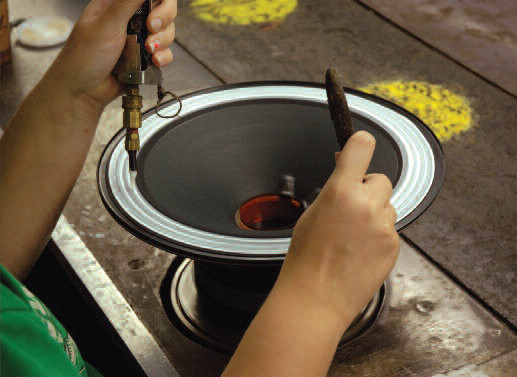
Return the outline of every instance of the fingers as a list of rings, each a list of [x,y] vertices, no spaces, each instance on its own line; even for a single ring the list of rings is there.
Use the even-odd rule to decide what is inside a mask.
[[[148,29],[151,33],[145,42],[146,48],[152,55],[153,64],[159,67],[163,67],[173,61],[173,55],[169,48],[170,44],[174,41],[175,33],[175,26],[173,22],[176,16],[177,8],[176,0],[163,0],[160,5],[153,9],[149,15],[147,22]]]
[[[391,182],[387,176],[383,174],[368,174],[365,178],[364,184],[368,186],[372,199],[377,200],[384,205],[388,205],[393,191],[393,187]]]
[[[115,28],[120,29],[125,31],[127,27],[128,22],[133,15],[141,5],[143,2],[143,0],[111,0],[111,3],[102,16],[105,20],[105,24]]]
[[[167,49],[159,51],[152,55],[152,58],[153,64],[159,67],[162,67],[172,62],[173,58],[172,52],[168,47]]]
[[[159,51],[166,49],[171,45],[174,40],[175,34],[175,27],[174,23],[170,23],[166,29],[159,32],[155,34],[150,35],[147,39],[145,44],[146,48],[149,53],[153,54]]]
[[[339,179],[343,181],[360,183],[362,182],[368,168],[375,148],[375,140],[373,136],[367,132],[363,131],[359,131],[352,135],[341,152],[336,164],[335,172],[340,177]]]
[[[163,0],[160,4],[150,12],[147,22],[148,29],[153,33],[157,33],[161,31],[174,21],[177,11],[177,4],[176,0]]]

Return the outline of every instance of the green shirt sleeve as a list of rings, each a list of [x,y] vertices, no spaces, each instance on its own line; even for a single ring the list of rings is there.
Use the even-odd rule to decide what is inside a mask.
[[[84,362],[73,339],[43,303],[39,300],[0,265],[0,276],[1,280],[0,293],[0,375],[22,377],[30,376],[53,377],[102,377],[99,373]]]

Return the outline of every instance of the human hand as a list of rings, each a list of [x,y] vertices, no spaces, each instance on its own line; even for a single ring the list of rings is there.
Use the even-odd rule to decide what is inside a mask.
[[[278,283],[294,287],[294,291],[306,296],[316,305],[320,306],[339,318],[345,330],[356,315],[360,312],[381,286],[394,265],[398,254],[399,238],[394,226],[396,219],[396,213],[389,201],[392,193],[392,184],[385,175],[377,174],[365,175],[371,160],[375,146],[375,139],[368,133],[361,131],[352,136],[337,159],[335,170],[314,202],[305,212],[296,225],[288,253],[278,279]]]
[[[91,0],[77,22],[67,42],[56,60],[46,74],[47,83],[62,89],[67,97],[77,98],[101,110],[111,101],[121,93],[123,87],[111,73],[123,50],[126,40],[126,29],[129,20],[144,0]],[[152,10],[148,17],[147,24],[149,35],[145,42],[146,48],[152,55],[152,60],[154,64],[161,67],[170,63],[173,58],[169,45],[173,42],[175,33],[174,22],[177,11],[177,0],[162,0],[159,6]]]

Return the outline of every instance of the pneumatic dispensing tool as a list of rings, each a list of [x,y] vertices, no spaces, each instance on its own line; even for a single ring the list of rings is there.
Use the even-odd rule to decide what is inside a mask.
[[[175,99],[180,99],[171,92],[164,91],[162,87],[162,74],[160,68],[152,64],[151,56],[145,48],[145,41],[148,35],[146,23],[149,14],[162,0],[145,0],[129,21],[127,28],[127,40],[122,54],[114,70],[117,80],[125,85],[125,93],[122,98],[123,116],[123,125],[126,130],[125,146],[129,157],[129,169],[134,178],[137,170],[137,153],[140,148],[140,141],[138,131],[142,124],[142,98],[139,92],[139,85],[157,85],[158,91],[158,99],[155,111],[160,117],[171,118],[177,115],[181,109],[181,100],[178,112],[171,116],[163,116],[158,113],[158,107],[165,96],[169,94]]]

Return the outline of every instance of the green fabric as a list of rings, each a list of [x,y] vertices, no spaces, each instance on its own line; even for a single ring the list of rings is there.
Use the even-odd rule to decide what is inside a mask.
[[[0,265],[0,376],[7,376],[26,377],[30,376],[47,377],[102,377],[94,368],[84,362],[73,339],[45,305],[7,271],[4,267]]]
[[[85,360],[85,365],[88,377],[103,377],[93,366],[86,361]]]

